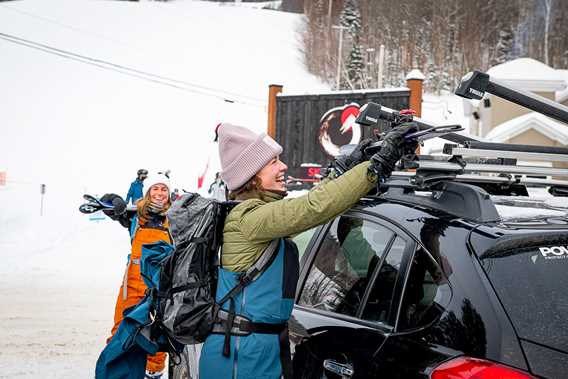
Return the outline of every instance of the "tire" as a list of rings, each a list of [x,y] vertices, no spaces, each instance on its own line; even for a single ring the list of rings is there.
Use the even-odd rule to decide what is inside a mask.
[[[175,362],[170,356],[169,371],[169,379],[199,379],[199,357],[201,349],[201,345],[187,345],[180,355],[179,362]]]

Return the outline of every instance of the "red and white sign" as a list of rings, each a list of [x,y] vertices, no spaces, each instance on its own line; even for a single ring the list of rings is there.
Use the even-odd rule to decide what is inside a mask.
[[[359,113],[359,104],[355,103],[351,103],[346,105],[330,109],[324,114],[320,120],[319,141],[323,149],[329,156],[334,157],[338,155],[340,147],[347,144],[358,144],[361,139],[361,130],[359,125],[355,121]]]

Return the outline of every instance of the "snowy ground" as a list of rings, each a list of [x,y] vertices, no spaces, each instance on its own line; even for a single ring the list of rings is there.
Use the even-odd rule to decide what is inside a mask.
[[[285,93],[315,92],[329,89],[304,70],[296,45],[301,16],[272,11],[185,0],[166,2],[137,2],[82,0],[26,0],[0,3],[0,40],[1,125],[0,130],[0,171],[7,170],[7,186],[0,186],[0,324],[0,378],[93,378],[96,359],[111,328],[115,300],[129,246],[128,232],[108,220],[95,223],[77,211],[83,193],[115,192],[124,195],[138,168],[172,169],[174,183],[188,190],[196,190],[197,178],[210,161],[207,184],[218,166],[216,148],[212,143],[213,129],[219,121],[231,121],[260,131],[266,128],[266,102],[269,84],[283,84]],[[106,62],[160,76],[141,75],[146,79],[117,72],[117,67],[103,62],[100,67],[41,51],[36,43],[70,52]],[[40,183],[47,185],[41,218]]]

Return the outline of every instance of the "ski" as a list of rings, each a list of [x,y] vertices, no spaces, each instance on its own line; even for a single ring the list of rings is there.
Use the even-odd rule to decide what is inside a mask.
[[[114,210],[114,207],[112,203],[104,202],[97,198],[93,196],[88,194],[84,194],[83,198],[87,201],[79,207],[79,212],[86,214],[91,214],[101,210]],[[128,205],[125,211],[128,213],[132,213],[136,212],[137,208],[135,205]]]
[[[416,132],[408,134],[404,136],[405,140],[416,140],[420,142],[429,139],[446,136],[448,134],[452,134],[459,131],[463,131],[465,129],[460,125],[448,125],[446,126],[439,126],[433,127],[426,129],[422,129]]]
[[[110,203],[103,202],[91,195],[85,194],[84,193],[83,197],[87,202],[83,204],[79,207],[79,212],[86,214],[91,214],[101,210],[109,210],[114,209],[113,205]]]
[[[380,119],[389,123],[391,127],[395,126],[401,123],[411,121],[416,123],[418,127],[418,131],[409,134],[404,138],[408,140],[414,139],[420,142],[429,139],[439,137],[455,143],[463,143],[469,141],[478,141],[474,138],[456,133],[465,129],[460,125],[453,125],[437,126],[429,123],[409,113],[399,112],[376,103],[370,102],[361,107],[360,112],[355,122],[364,127],[376,127]]]

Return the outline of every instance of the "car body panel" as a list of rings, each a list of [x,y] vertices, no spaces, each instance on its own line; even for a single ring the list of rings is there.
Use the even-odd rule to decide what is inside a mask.
[[[293,315],[296,323],[303,326],[302,336],[291,328],[292,345],[297,354],[294,358],[297,370],[312,372],[307,377],[333,377],[334,373],[324,368],[324,360],[333,358],[337,363],[349,365],[355,377],[427,378],[433,367],[454,356],[465,355],[496,361],[528,372],[529,368],[523,348],[509,317],[484,271],[479,259],[480,252],[490,249],[501,239],[530,234],[568,232],[562,221],[549,223],[546,219],[535,217],[513,221],[483,224],[477,224],[419,206],[367,199],[351,210],[347,215],[371,219],[384,224],[413,240],[417,249],[423,248],[438,264],[451,287],[452,299],[441,311],[441,315],[431,324],[410,330],[402,330],[384,325],[362,324],[360,320],[348,320],[337,314],[323,314],[307,307],[296,305]],[[298,297],[318,248],[330,227],[331,223],[319,228],[302,260],[302,274],[298,287]],[[553,368],[539,367],[542,376],[559,377]],[[554,351],[556,362],[564,362],[563,357]],[[544,354],[532,346],[533,356]]]

